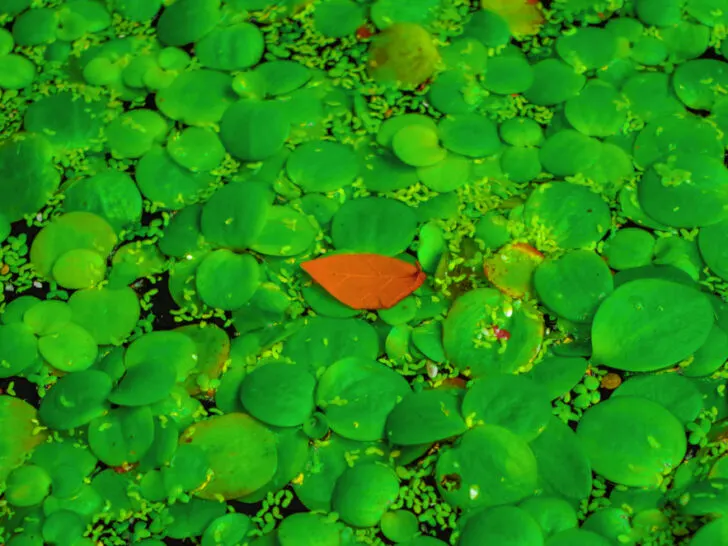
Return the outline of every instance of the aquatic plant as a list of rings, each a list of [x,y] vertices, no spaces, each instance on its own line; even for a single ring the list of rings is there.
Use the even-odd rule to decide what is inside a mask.
[[[199,544],[203,546],[393,544],[412,546],[507,544],[515,546],[727,545],[728,177],[725,155],[728,138],[728,12],[719,1],[461,0],[0,0],[0,545],[59,546]]]

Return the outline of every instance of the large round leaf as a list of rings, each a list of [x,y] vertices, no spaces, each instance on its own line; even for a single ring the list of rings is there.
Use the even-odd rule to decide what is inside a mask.
[[[96,253],[104,260],[108,257],[117,242],[117,237],[112,227],[101,217],[95,214],[87,212],[70,212],[54,218],[37,234],[31,247],[30,260],[42,276],[51,277],[54,265],[63,255],[72,250],[83,249]]]
[[[609,268],[595,252],[584,250],[577,250],[565,254],[555,259],[544,262],[535,270],[533,282],[539,297],[546,307],[560,317],[576,322],[590,322],[599,305],[613,290],[613,279]]]
[[[298,146],[287,160],[286,171],[291,180],[306,192],[330,192],[349,185],[353,182],[359,170],[359,163],[353,147],[338,142],[324,141],[311,141]]]
[[[632,371],[652,371],[671,366],[696,351],[707,339],[713,323],[713,311],[709,300],[704,294],[688,286],[660,279],[639,279],[623,284],[602,303],[595,316],[592,328],[593,360],[617,369]]]
[[[527,377],[511,375],[501,375],[478,379],[469,387],[462,404],[462,412],[469,423],[496,425],[506,428],[528,441],[532,440],[542,433],[551,417],[551,404],[545,389]]]
[[[213,29],[220,19],[220,0],[181,0],[167,6],[163,11],[157,23],[157,32],[160,41],[169,46],[184,46],[200,39]]]
[[[712,546],[728,542],[728,519],[722,517],[702,527],[695,535],[691,542],[691,546]]]
[[[546,428],[530,445],[538,464],[538,472],[539,486],[548,494],[556,495],[578,503],[590,495],[592,484],[592,470],[587,454],[572,429],[556,417],[552,417]]]
[[[728,247],[725,243],[728,238],[728,221],[724,221],[702,228],[698,238],[698,242],[701,255],[703,259],[713,273],[725,280],[728,280]]]
[[[169,395],[176,381],[177,373],[174,362],[166,360],[146,361],[129,368],[113,392],[109,395],[109,399],[112,403],[124,406],[141,406],[161,401]]]
[[[376,359],[379,353],[379,341],[374,327],[364,320],[321,317],[309,317],[302,322],[301,327],[285,341],[281,354],[295,362],[308,365],[315,369],[329,366],[335,362],[346,357],[359,357],[367,359]]]
[[[640,396],[658,403],[667,409],[685,425],[695,419],[703,408],[702,394],[692,379],[673,373],[664,373],[656,375],[645,375],[631,377],[614,391],[613,396]]]
[[[274,205],[268,211],[267,220],[255,242],[251,245],[251,249],[261,254],[272,256],[292,256],[304,252],[312,247],[318,234],[318,229],[308,216],[289,206],[278,206]]]
[[[106,400],[112,388],[112,381],[108,375],[100,371],[91,369],[65,375],[53,386],[42,400],[39,410],[39,416],[44,425],[55,430],[68,430],[85,424],[106,412],[109,406]]]
[[[38,357],[38,342],[31,328],[25,324],[21,323],[13,323],[0,326],[0,378],[4,378],[13,377],[23,370],[35,363]]]
[[[427,444],[459,435],[465,432],[467,427],[459,409],[460,401],[458,392],[451,390],[426,390],[407,395],[389,414],[386,427],[388,440],[392,443],[405,446]]]
[[[436,476],[439,490],[445,500],[452,505],[464,509],[492,506],[516,502],[535,493],[537,480],[537,463],[533,453],[526,442],[507,429],[494,425],[484,425],[467,432],[452,449],[442,452],[436,466]]]
[[[252,298],[260,283],[260,268],[258,262],[249,254],[236,254],[228,250],[220,249],[207,254],[200,264],[196,271],[196,286],[198,294],[204,303],[210,307],[230,311],[240,308]]]
[[[232,89],[230,76],[221,72],[203,69],[184,71],[175,78],[171,84],[158,92],[155,97],[156,105],[161,112],[171,119],[183,122],[189,125],[201,125],[220,122],[229,105],[235,101],[236,96]]]
[[[381,463],[372,463],[360,464],[346,470],[339,478],[333,491],[333,510],[337,512],[344,522],[356,527],[371,527],[377,524],[387,509],[397,498],[399,491],[399,482],[397,475],[393,469]]]
[[[398,201],[381,197],[369,197],[348,201],[334,214],[332,221],[331,236],[337,249],[355,252],[369,252],[390,256],[394,256],[407,250],[415,237],[417,225],[417,219],[413,209]]]
[[[324,409],[331,428],[345,438],[362,441],[373,441],[383,438],[387,416],[397,403],[411,391],[403,376],[384,365],[378,362],[356,357],[349,357],[338,361],[329,367],[320,378],[316,394],[317,404]]]
[[[222,416],[216,416],[191,426],[181,435],[180,442],[200,447],[206,452],[213,475],[212,479],[206,486],[196,493],[199,497],[212,500],[221,496],[226,499],[234,499],[253,492],[263,486],[274,476],[278,462],[275,435],[266,427],[248,415],[240,413],[232,413]]]
[[[282,104],[274,101],[255,101],[243,99],[230,106],[225,112],[220,123],[220,137],[224,146],[231,155],[238,159],[246,161],[260,161],[270,157],[281,151],[291,131],[290,120]]]
[[[201,218],[201,228],[206,240],[216,245],[234,250],[244,250],[250,246],[262,232],[269,212],[272,195],[268,188],[265,184],[254,182],[233,182],[217,190],[205,204],[203,208]]]
[[[475,377],[500,373],[512,373],[532,360],[537,354],[542,342],[544,329],[543,318],[537,310],[528,302],[520,300],[512,300],[495,289],[483,288],[470,291],[459,297],[451,308],[444,322],[443,329],[443,345],[448,359],[462,370]]]
[[[581,529],[569,529],[557,533],[546,542],[546,546],[609,546],[614,543],[611,542],[599,534]]]
[[[532,497],[520,503],[519,507],[523,509],[531,515],[536,521],[546,537],[566,529],[576,528],[578,524],[577,514],[574,506],[562,498],[555,496],[547,496],[541,495]]]
[[[481,546],[487,544],[515,546],[540,546],[544,544],[543,534],[538,524],[530,514],[521,508],[512,506],[500,506],[487,509],[471,516],[465,522],[458,546]]]
[[[106,287],[75,291],[68,300],[72,311],[72,320],[87,330],[100,346],[110,344],[121,345],[132,332],[140,316],[140,303],[134,290],[128,287],[113,289]]]
[[[278,465],[273,478],[265,485],[254,492],[239,499],[241,502],[250,503],[260,502],[270,494],[276,494],[293,480],[299,477],[304,469],[311,453],[310,438],[299,428],[284,428],[276,431]]]
[[[243,405],[252,415],[267,424],[284,427],[301,425],[312,414],[314,407],[314,390],[317,382],[304,364],[289,364],[273,362],[261,366],[250,373],[244,378],[240,387],[240,398]]]
[[[127,370],[143,363],[156,363],[164,361],[172,364],[176,372],[178,381],[184,380],[195,367],[198,358],[196,345],[190,337],[175,331],[164,331],[158,330],[142,335],[129,345],[124,358]]]
[[[98,346],[92,335],[84,328],[70,321],[56,331],[38,339],[38,349],[43,358],[56,369],[66,372],[75,372],[87,369],[94,363],[98,355]]]
[[[566,182],[549,182],[536,187],[526,201],[524,212],[524,220],[527,226],[532,229],[540,244],[545,246],[554,245],[565,249],[587,247],[599,241],[606,233],[611,224],[609,208],[601,196],[584,186]]]
[[[27,135],[24,139],[15,140],[7,139],[0,146],[0,194],[4,197],[0,201],[0,214],[5,215],[9,221],[13,222],[22,219],[23,215],[37,212],[51,196],[58,186],[60,179],[59,173],[54,169],[52,161],[52,148],[48,141],[41,135]]]
[[[669,158],[665,163],[657,162],[643,176],[638,187],[640,204],[648,215],[658,221],[674,227],[683,228],[692,228],[714,224],[728,217],[728,171],[722,159],[718,159],[705,154],[701,155],[684,153]]]
[[[105,415],[97,418],[89,424],[88,435],[88,443],[95,456],[106,465],[113,466],[119,466],[125,463],[134,463],[140,460],[153,443],[154,433],[154,421],[151,409],[147,406],[132,408],[115,408]]]
[[[251,23],[245,22],[215,29],[198,42],[195,48],[196,55],[202,65],[209,68],[230,71],[236,71],[248,68],[258,63],[262,57],[265,47],[263,35],[259,28]]]
[[[661,405],[645,398],[630,396],[619,396],[598,404],[589,409],[579,422],[577,434],[591,461],[595,471],[618,484],[634,487],[656,487],[662,482],[662,478],[681,462],[686,452],[687,443],[683,426],[672,413]]]
[[[4,481],[10,471],[23,462],[25,456],[36,446],[43,443],[48,435],[44,431],[34,435],[35,425],[33,421],[37,418],[37,412],[31,405],[21,399],[5,395],[0,395],[0,427],[4,432],[0,437],[0,482]]]
[[[288,515],[280,524],[277,531],[277,540],[281,546],[337,546],[341,544],[340,528],[327,519],[324,515],[312,513],[296,513]]]

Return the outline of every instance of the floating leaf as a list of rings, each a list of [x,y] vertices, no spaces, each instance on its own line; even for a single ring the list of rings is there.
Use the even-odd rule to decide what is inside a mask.
[[[568,529],[553,536],[547,541],[548,546],[608,546],[614,544],[605,538],[595,533],[581,529]]]
[[[356,456],[356,464],[363,464],[386,460],[387,454],[380,443],[351,441],[333,433],[325,439],[316,443],[316,449],[311,451],[311,455],[304,468],[302,480],[297,480],[294,484],[294,491],[301,502],[310,510],[319,510],[330,511],[332,498],[337,481],[344,471],[354,463],[352,456]]]
[[[673,282],[660,279],[638,279],[619,286],[602,304],[595,315],[592,331],[594,361],[622,370],[635,371],[652,371],[668,367],[691,355],[706,341],[713,324],[713,311],[709,299],[696,289]]]
[[[612,397],[625,396],[640,396],[658,403],[665,407],[685,425],[695,419],[703,408],[702,394],[691,379],[672,373],[662,373],[664,374],[638,376],[630,378],[614,391]]]
[[[22,323],[14,323],[0,326],[0,378],[12,377],[32,365],[38,359],[38,342],[31,328]]]
[[[86,478],[95,470],[97,463],[97,459],[86,446],[80,447],[68,442],[54,442],[39,444],[33,452],[29,462],[46,470],[52,479],[52,490],[55,497],[66,498],[75,496],[82,490]]]
[[[462,412],[468,423],[497,425],[505,428],[530,442],[543,432],[551,418],[551,406],[546,389],[524,376],[501,375],[478,379],[470,385],[462,403]]]
[[[39,414],[40,420],[48,427],[55,430],[68,430],[83,425],[104,414],[108,409],[107,397],[112,389],[111,379],[105,373],[91,369],[69,374],[61,377],[40,403]]]
[[[483,9],[494,12],[501,16],[507,22],[510,29],[513,34],[524,35],[532,35],[537,33],[544,21],[544,17],[541,11],[539,4],[530,0],[481,0]]]
[[[578,527],[577,515],[573,506],[563,499],[558,497],[536,496],[525,500],[519,506],[531,515],[536,521],[546,537],[564,530]]]
[[[392,409],[411,391],[407,381],[399,374],[379,362],[355,357],[349,357],[336,362],[329,367],[320,378],[316,392],[317,405],[325,411],[327,419],[332,429],[345,438],[362,441],[374,441],[384,437],[387,418]]]
[[[167,537],[174,539],[182,539],[196,537],[202,535],[206,528],[210,525],[217,519],[225,515],[226,509],[226,505],[216,500],[205,500],[196,498],[192,498],[189,502],[178,502],[171,505],[167,510],[171,518],[171,522],[167,524],[164,530]]]
[[[586,452],[573,430],[556,417],[552,417],[544,432],[537,437],[530,445],[537,462],[539,471],[539,484],[547,494],[557,495],[572,501],[578,502],[589,496],[592,486],[592,469]]]
[[[267,424],[282,427],[291,427],[303,424],[313,411],[314,407],[314,392],[316,381],[305,365],[299,364],[292,365],[278,362],[271,362],[255,369],[244,378],[240,387],[240,398],[243,405],[254,417]]]
[[[412,539],[419,534],[419,522],[417,516],[411,511],[401,509],[385,513],[381,520],[380,525],[382,533],[385,537],[394,542],[401,543]]]
[[[301,327],[286,340],[281,354],[295,362],[309,365],[316,369],[329,366],[333,363],[346,357],[359,357],[374,360],[379,354],[379,343],[376,330],[370,323],[359,319],[347,319],[320,317],[309,317],[300,323]]]
[[[310,456],[309,437],[299,428],[278,429],[276,436],[277,444],[278,467],[272,479],[267,484],[250,494],[244,496],[237,500],[247,503],[257,503],[264,499],[270,494],[277,493],[302,473]]]
[[[484,425],[475,428],[464,434],[452,449],[442,452],[437,463],[436,475],[440,492],[447,502],[454,506],[467,509],[513,503],[525,498],[535,493],[537,477],[537,463],[533,453],[526,442],[516,435],[504,428],[494,425]]]
[[[217,416],[191,426],[181,436],[180,443],[201,447],[207,454],[214,477],[197,495],[206,499],[215,499],[219,495],[226,499],[232,499],[251,493],[266,484],[274,476],[278,463],[278,459],[275,447],[275,435],[266,427],[248,415],[240,413],[232,413],[222,416]],[[239,464],[243,460],[247,464]]]
[[[637,228],[624,228],[615,232],[614,236],[607,240],[604,246],[604,255],[607,259],[610,267],[616,270],[621,270],[645,266],[651,263],[655,246],[655,238],[651,233],[645,230]]]
[[[34,435],[33,431],[35,427],[34,422],[37,418],[37,412],[30,404],[18,398],[4,395],[0,395],[0,426],[4,432],[0,445],[0,481],[4,481],[11,470],[22,463],[27,454],[31,452],[35,446],[43,443],[48,435],[44,432]]]
[[[417,24],[408,22],[396,22],[375,37],[369,52],[370,59],[368,64],[371,77],[381,82],[401,84],[413,86],[425,82],[436,70],[440,57],[436,45],[426,29]]]
[[[663,474],[669,473],[684,457],[686,450],[685,430],[679,420],[661,405],[648,399],[634,396],[621,396],[612,398],[589,409],[578,423],[577,435],[592,462],[594,470],[615,483],[635,487],[656,487],[661,483]]]
[[[534,284],[539,297],[544,305],[555,314],[568,320],[580,323],[589,323],[600,304],[613,290],[613,279],[609,268],[599,256],[593,252],[585,250],[570,251],[556,259],[546,261],[537,268],[534,275]]]
[[[564,249],[571,249],[587,247],[600,240],[606,233],[611,223],[609,208],[601,196],[586,187],[567,182],[548,182],[535,188],[525,204],[524,219],[527,226],[537,231],[539,237],[544,237],[547,241]]]
[[[706,525],[698,531],[691,542],[692,546],[710,546],[724,542],[728,539],[728,521],[725,516]]]
[[[519,368],[528,364],[535,358],[543,340],[544,328],[543,316],[528,301],[512,300],[494,289],[483,288],[470,291],[459,297],[450,309],[443,325],[443,345],[448,359],[466,373],[476,377],[501,373],[513,373]]]
[[[458,393],[446,390],[425,390],[425,391],[409,394],[389,413],[387,424],[387,438],[391,443],[405,446],[431,443],[460,435],[466,431],[467,427],[460,413]]]
[[[356,527],[371,527],[377,524],[387,509],[397,498],[399,491],[399,480],[394,470],[380,463],[375,462],[357,465],[344,471],[337,481],[333,494],[333,510],[337,512],[344,522]]]
[[[417,266],[395,258],[373,254],[337,254],[305,262],[301,266],[308,274],[338,300],[355,309],[388,309],[413,292],[423,284],[426,274]]]
[[[277,541],[282,546],[335,546],[341,544],[340,527],[319,514],[309,513],[297,513],[288,515],[279,525],[277,535]]]
[[[244,538],[250,527],[250,518],[244,514],[234,513],[229,513],[215,519],[206,529],[202,537],[201,546],[232,546],[239,543],[244,542]]]
[[[7,480],[7,488],[5,492],[5,498],[9,504],[19,508],[32,506],[40,504],[50,491],[51,479],[48,473],[41,467],[33,465],[24,465],[11,472]]]
[[[518,243],[510,245],[506,245],[495,254],[485,260],[484,267],[485,274],[489,281],[500,290],[509,296],[516,298],[522,298],[529,293],[533,293],[533,273],[543,261],[543,254],[528,244],[522,243]]]
[[[583,358],[552,355],[547,355],[540,361],[528,372],[528,376],[536,383],[542,386],[546,391],[551,400],[559,397],[569,392],[581,379],[584,375],[587,369],[587,361]]]
[[[352,253],[373,253],[388,256],[395,256],[406,251],[413,241],[417,231],[417,216],[413,209],[401,201],[382,197],[368,197],[360,199],[347,200],[333,216],[331,228],[331,238],[337,250]],[[387,270],[391,266],[382,268],[380,265],[377,269]]]
[[[89,446],[94,454],[104,463],[110,466],[118,466],[128,463],[135,463],[143,456],[153,443],[154,429],[154,422],[152,413],[148,405],[139,407],[127,407],[115,408],[105,415],[95,419],[89,424],[88,435]]]
[[[458,544],[462,546],[480,546],[484,544],[499,544],[539,546],[543,545],[543,534],[537,523],[529,513],[521,508],[510,506],[498,506],[477,513],[467,518],[463,526],[462,535]]]

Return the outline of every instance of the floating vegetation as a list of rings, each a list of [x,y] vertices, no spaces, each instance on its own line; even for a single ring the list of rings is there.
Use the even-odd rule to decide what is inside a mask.
[[[713,0],[0,0],[0,545],[5,546],[312,546],[379,545],[428,546],[728,546],[728,167],[728,3]]]

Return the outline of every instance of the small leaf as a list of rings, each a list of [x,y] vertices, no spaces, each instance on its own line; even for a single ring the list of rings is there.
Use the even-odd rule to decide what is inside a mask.
[[[393,306],[421,286],[427,276],[420,267],[395,258],[375,254],[364,253],[360,254],[339,254],[320,258],[302,263],[301,267],[334,298],[355,309],[386,309]]]

